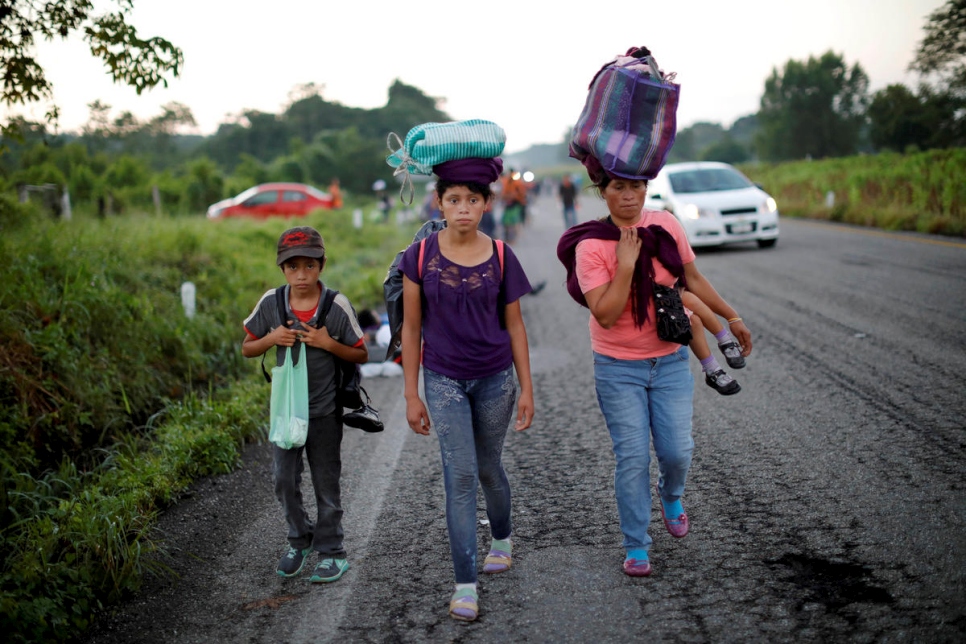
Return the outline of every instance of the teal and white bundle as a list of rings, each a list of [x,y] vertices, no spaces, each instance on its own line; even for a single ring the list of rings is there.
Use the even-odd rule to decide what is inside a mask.
[[[470,158],[489,158],[498,157],[503,151],[506,139],[505,131],[494,122],[476,119],[462,121],[442,123],[426,123],[415,127],[410,130],[402,142],[395,133],[390,133],[387,143],[392,153],[387,158],[387,163],[396,169],[395,175],[403,174],[432,175],[434,166],[449,161]]]

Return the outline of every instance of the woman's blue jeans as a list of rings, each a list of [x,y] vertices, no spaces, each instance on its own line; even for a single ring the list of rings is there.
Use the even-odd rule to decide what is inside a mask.
[[[506,434],[514,411],[516,388],[511,367],[493,376],[472,380],[456,380],[424,368],[424,390],[429,413],[440,444],[446,502],[446,517],[456,583],[475,583],[477,578],[477,480],[482,488],[492,537],[503,540],[511,535],[511,494],[508,480],[502,464],[502,451]]]
[[[611,436],[616,462],[615,489],[624,549],[648,549],[652,541],[648,533],[652,503],[650,479],[650,440],[652,436],[659,467],[659,489],[664,501],[674,502],[683,495],[694,446],[692,437],[693,381],[688,362],[688,349],[684,346],[675,353],[655,359],[621,360],[594,353],[594,363],[597,398]]]

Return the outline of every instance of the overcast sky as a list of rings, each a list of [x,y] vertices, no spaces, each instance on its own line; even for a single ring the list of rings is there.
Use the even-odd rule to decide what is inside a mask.
[[[681,91],[678,118],[679,129],[703,120],[729,127],[737,118],[757,112],[766,77],[790,59],[802,61],[830,50],[866,70],[872,92],[894,82],[916,87],[919,78],[906,70],[922,37],[927,15],[945,4],[945,0],[690,0],[627,3],[562,0],[519,0],[492,4],[459,0],[342,0],[137,0],[130,20],[142,37],[163,36],[184,50],[185,64],[180,79],[139,96],[130,88],[111,84],[102,64],[91,56],[80,39],[41,45],[37,50],[61,110],[61,130],[75,130],[89,118],[88,104],[98,99],[112,107],[112,117],[127,109],[144,120],[161,113],[160,106],[173,100],[189,106],[198,123],[197,133],[211,134],[227,116],[249,109],[280,113],[294,87],[309,82],[324,86],[323,98],[353,107],[372,108],[386,104],[388,87],[397,78],[431,96],[444,98],[443,109],[454,119],[482,118],[497,122],[508,132],[507,152],[518,152],[536,143],[557,143],[576,120],[585,101],[588,82],[600,66],[631,46],[647,45],[665,72],[676,72]]]

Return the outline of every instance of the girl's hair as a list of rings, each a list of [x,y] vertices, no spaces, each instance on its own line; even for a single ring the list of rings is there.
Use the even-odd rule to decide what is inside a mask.
[[[592,186],[597,192],[600,197],[603,198],[603,194],[607,186],[615,179],[608,175],[604,174],[603,178],[595,184],[592,184]],[[646,189],[648,185],[648,180],[641,180],[644,184]]]
[[[436,192],[441,201],[446,190],[452,187],[462,186],[467,188],[472,193],[481,195],[486,201],[492,197],[493,193],[490,185],[476,182],[464,182],[448,181],[440,179],[436,181]]]

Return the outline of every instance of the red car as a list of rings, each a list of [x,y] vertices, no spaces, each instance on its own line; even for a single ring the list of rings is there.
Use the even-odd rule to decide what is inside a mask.
[[[238,216],[247,216],[259,218],[265,218],[273,216],[301,217],[316,209],[330,209],[334,206],[332,197],[328,194],[308,185],[296,183],[268,183],[258,185],[243,192],[235,197],[223,200],[210,206],[207,211],[207,218],[215,219]]]

